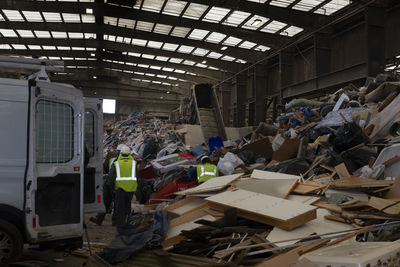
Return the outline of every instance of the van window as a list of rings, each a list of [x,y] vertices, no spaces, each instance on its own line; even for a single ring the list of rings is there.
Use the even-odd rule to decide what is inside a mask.
[[[89,155],[92,156],[94,155],[94,130],[94,114],[91,112],[90,111],[86,111],[85,114],[85,145]]]
[[[39,163],[64,163],[69,161],[73,158],[74,152],[74,116],[72,107],[70,105],[53,101],[45,100],[39,100],[36,109],[37,110],[36,115],[36,161]]]

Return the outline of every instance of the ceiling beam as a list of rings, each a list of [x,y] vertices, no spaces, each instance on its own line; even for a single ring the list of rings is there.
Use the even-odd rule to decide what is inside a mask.
[[[290,41],[290,38],[275,34],[254,31],[221,24],[190,19],[157,13],[114,5],[108,4],[100,4],[96,2],[95,4],[85,3],[80,3],[78,6],[77,3],[59,2],[55,4],[49,5],[48,2],[33,1],[19,0],[10,0],[10,4],[7,0],[7,8],[15,8],[19,10],[58,12],[85,14],[86,8],[91,6],[96,10],[104,7],[102,15],[107,16],[111,16],[119,18],[132,19],[143,21],[184,27],[188,27],[218,32],[246,40],[269,46],[273,48],[278,48]]]
[[[101,45],[97,40],[90,40],[72,39],[68,40],[64,39],[40,38],[10,38],[4,37],[2,40],[2,44],[13,44],[36,45],[47,45],[51,44],[57,46],[66,46],[66,43],[71,46],[80,47],[90,47],[97,48],[97,51],[102,51],[102,49],[124,52],[131,52],[143,54],[149,54],[159,56],[178,58],[194,61],[201,64],[204,60],[208,61],[204,64],[214,67],[219,68],[232,73],[236,73],[247,65],[224,60],[208,58],[182,53],[176,53],[176,52],[159,49],[145,47],[135,46],[127,44],[108,41],[103,41]],[[60,56],[64,56],[68,57],[68,54],[79,51],[62,50],[57,52]],[[37,55],[46,55],[44,50],[31,50]]]
[[[265,57],[265,53],[258,51],[235,47],[229,47],[223,51],[221,49],[223,45],[211,43],[203,41],[189,39],[142,31],[110,25],[102,25],[105,34],[129,38],[135,38],[154,41],[171,43],[179,45],[186,45],[205,49],[244,60],[253,62]],[[67,23],[63,24],[54,22],[47,23],[39,22],[10,22],[0,21],[0,28],[6,29],[23,30],[33,30],[71,32],[96,33],[97,29],[96,25],[92,23]],[[65,40],[65,45],[68,45],[68,42],[75,42],[76,39]],[[177,54],[183,54],[178,52],[177,52]],[[257,35],[256,32],[253,34]]]
[[[228,0],[190,0],[190,2],[197,3],[205,5],[211,5],[219,7],[233,9],[251,13],[257,15],[265,17],[270,19],[275,20],[306,29],[310,29],[315,27],[319,25],[327,23],[329,18],[326,16],[308,12],[282,7],[253,2],[249,1],[241,1],[237,2]]]
[[[221,71],[207,69],[199,67],[182,64],[153,60],[125,55],[113,53],[101,52],[101,58],[111,60],[131,63],[135,64],[139,64],[156,66],[176,69],[190,72],[214,80],[222,80],[230,75]],[[11,50],[1,49],[0,53],[10,53],[10,52],[21,55],[32,55],[32,52],[29,50]],[[61,51],[51,50],[39,50],[42,55],[52,55],[57,56]],[[76,54],[81,55],[78,57],[90,57],[90,51],[76,51],[75,53],[71,53],[74,51],[68,51],[70,55]],[[71,64],[71,60],[65,61],[63,62],[69,62],[70,66],[75,64]],[[98,64],[90,64],[90,66],[97,67]],[[110,62],[103,62],[106,67]]]

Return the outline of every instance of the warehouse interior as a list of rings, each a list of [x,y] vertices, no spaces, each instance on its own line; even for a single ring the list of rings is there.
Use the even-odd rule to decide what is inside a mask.
[[[51,84],[76,88],[71,97],[100,99],[94,117],[82,116],[93,124],[91,130],[71,131],[71,143],[62,142],[59,132],[23,144],[26,152],[17,165],[0,165],[0,183],[19,166],[24,166],[24,187],[39,191],[47,186],[30,180],[29,154],[61,153],[57,146],[71,145],[71,159],[77,159],[73,171],[87,173],[86,153],[91,154],[89,166],[101,169],[102,183],[92,182],[102,195],[93,196],[101,205],[105,200],[104,187],[113,167],[120,179],[120,170],[111,159],[121,157],[124,145],[133,158],[132,173],[137,163],[136,200],[132,202],[131,238],[139,241],[113,247],[126,232],[115,226],[110,213],[116,213],[116,207],[107,209],[99,225],[92,215],[81,215],[83,243],[80,248],[61,252],[39,248],[40,244],[27,237],[31,231],[39,231],[38,237],[52,234],[52,230],[40,225],[40,212],[32,215],[26,205],[50,200],[24,193],[23,208],[13,212],[1,201],[6,191],[0,190],[0,225],[0,265],[17,255],[20,262],[10,266],[161,266],[371,266],[378,262],[392,262],[393,266],[400,266],[400,203],[400,121],[400,2],[395,0],[54,0],[2,0],[0,4],[0,80],[1,126],[10,123],[12,103],[27,103],[27,137],[45,124],[35,124],[35,114],[41,111],[39,106],[31,110],[31,103],[47,90],[39,74],[32,83],[31,75],[42,68]],[[28,221],[33,216],[33,230],[16,219],[7,220],[22,230],[20,246],[27,242],[21,255],[17,252],[1,222],[12,217]],[[361,243],[358,258],[354,260],[345,252],[359,246],[349,242]],[[37,143],[46,144],[48,138],[55,147],[52,151],[34,147]],[[29,94],[9,91],[12,86],[29,86]],[[210,173],[221,178],[201,181],[201,176]],[[152,228],[152,233],[141,237],[143,226]],[[215,166],[214,170],[204,172],[205,161]],[[86,189],[79,187],[77,193],[85,199]],[[65,93],[45,96],[61,100]],[[32,176],[44,170],[33,165]],[[57,158],[53,171],[65,163]],[[71,117],[72,125],[82,121],[80,117]],[[46,113],[43,118],[53,121],[62,117],[52,117]],[[4,128],[0,139],[9,139]],[[34,259],[37,265],[22,265]],[[25,85],[9,79],[28,81]],[[193,183],[191,171],[198,174]],[[262,203],[275,203],[276,209]],[[113,205],[118,205],[113,194]],[[67,207],[60,204],[58,211]],[[333,255],[344,260],[333,260]]]

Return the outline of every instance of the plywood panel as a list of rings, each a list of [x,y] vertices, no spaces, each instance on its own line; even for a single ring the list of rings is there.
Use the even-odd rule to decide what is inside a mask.
[[[200,198],[192,197],[188,197],[184,199],[167,206],[165,209],[173,213],[178,215],[182,215],[193,210],[203,207],[201,206],[207,202],[204,199]]]
[[[177,192],[174,194],[183,195],[196,194],[219,190],[224,188],[229,185],[243,175],[241,172],[240,174],[236,174],[224,176],[213,178],[203,183],[196,187],[188,189],[183,191]]]
[[[249,191],[268,195],[276,197],[282,198],[286,195],[293,184],[297,179],[296,178],[288,179],[257,179],[251,178],[249,179],[241,179],[236,183],[236,187],[245,190]]]
[[[264,179],[298,179],[301,177],[294,175],[281,173],[266,171],[258,170],[254,170],[251,175],[251,178]]]
[[[218,210],[224,210],[230,207],[237,208],[239,216],[263,223],[273,225],[286,230],[295,228],[311,220],[316,218],[316,208],[312,206],[271,196],[239,189],[231,191],[227,191],[208,198],[205,200],[209,201],[209,206]]]

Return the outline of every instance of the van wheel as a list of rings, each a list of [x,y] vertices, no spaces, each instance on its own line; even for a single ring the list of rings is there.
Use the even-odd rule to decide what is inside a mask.
[[[22,255],[23,249],[23,239],[21,234],[19,230],[15,226],[4,220],[0,220],[0,267],[7,263],[11,262],[17,259]]]

